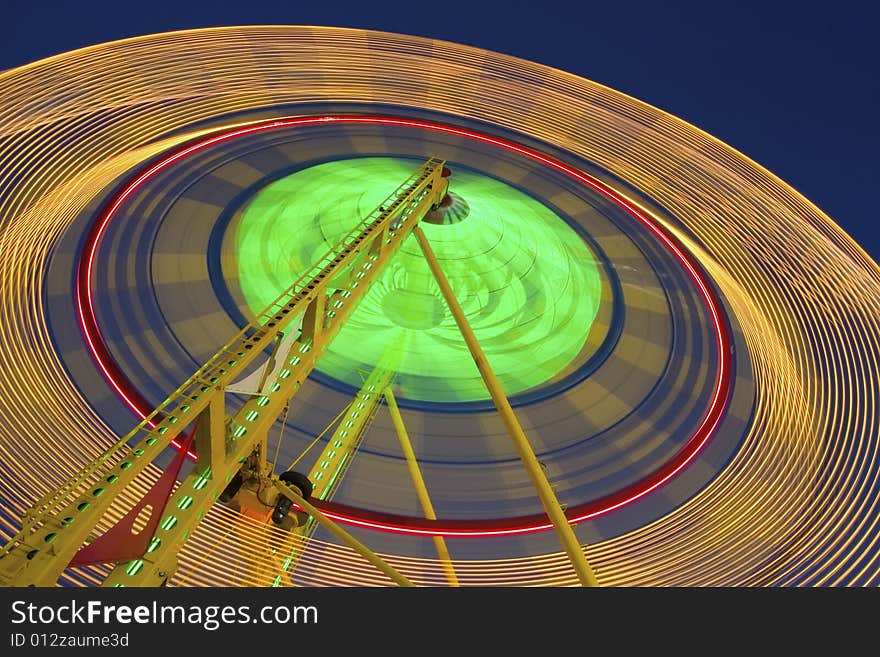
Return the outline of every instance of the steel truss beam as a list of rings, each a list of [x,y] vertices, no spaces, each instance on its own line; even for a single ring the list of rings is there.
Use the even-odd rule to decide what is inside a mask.
[[[242,467],[266,475],[266,434],[380,271],[422,217],[444,198],[448,184],[442,161],[431,159],[418,169],[380,205],[325,254],[323,258],[237,334],[133,430],[58,489],[45,495],[25,516],[22,530],[7,543],[0,555],[0,586],[52,586],[120,493],[188,426],[200,417],[199,462],[167,502],[167,511],[145,557],[116,566],[103,585],[154,586],[165,584],[175,570],[178,551],[232,477]],[[265,393],[249,399],[230,421],[221,422],[225,387],[233,381],[299,317],[303,317],[301,333],[285,356],[286,363]],[[343,278],[344,283],[331,293],[329,283]]]

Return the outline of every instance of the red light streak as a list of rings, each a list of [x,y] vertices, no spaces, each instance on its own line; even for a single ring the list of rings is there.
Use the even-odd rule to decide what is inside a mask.
[[[127,379],[111,355],[97,325],[92,296],[92,286],[94,262],[103,232],[121,206],[148,180],[171,165],[201,150],[235,138],[280,128],[303,127],[330,122],[396,126],[435,131],[471,139],[517,153],[563,173],[586,185],[620,207],[654,234],[676,258],[696,284],[711,316],[719,355],[718,369],[713,395],[705,416],[694,434],[673,458],[652,474],[612,495],[567,509],[566,515],[571,525],[609,513],[641,498],[665,484],[693,461],[706,445],[723,417],[731,385],[730,339],[719,301],[704,275],[684,249],[660,226],[621,195],[594,178],[544,154],[502,139],[470,130],[428,121],[380,116],[337,115],[314,117],[296,117],[259,123],[226,131],[173,151],[136,176],[118,192],[90,229],[77,266],[76,306],[81,328],[88,347],[99,368],[112,387],[130,409],[143,419],[153,412],[148,403]],[[523,534],[553,529],[545,514],[493,520],[427,520],[422,518],[384,514],[330,502],[315,503],[328,516],[337,521],[366,528],[405,534],[458,537],[481,537]]]

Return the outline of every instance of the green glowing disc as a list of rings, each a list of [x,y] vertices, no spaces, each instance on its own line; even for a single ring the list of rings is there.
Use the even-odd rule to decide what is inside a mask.
[[[585,241],[556,214],[530,196],[492,178],[466,170],[452,170],[449,202],[421,225],[491,365],[509,396],[528,391],[554,379],[582,353],[601,300],[601,272]],[[442,402],[488,400],[484,384],[415,240],[411,235],[381,274],[317,364],[319,372],[359,388],[363,380],[358,370],[369,371],[385,357],[396,363],[398,395],[412,400]],[[235,233],[239,286],[250,309],[260,312],[346,234],[363,217],[382,202],[422,162],[396,158],[359,158],[316,165],[276,181],[261,189],[242,210]]]

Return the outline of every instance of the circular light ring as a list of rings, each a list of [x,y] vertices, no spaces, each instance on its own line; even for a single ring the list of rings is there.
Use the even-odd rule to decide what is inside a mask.
[[[696,457],[711,437],[723,416],[731,388],[731,338],[720,302],[702,270],[670,235],[645,213],[602,182],[555,159],[526,147],[472,130],[427,121],[385,116],[325,115],[314,117],[294,117],[269,121],[224,131],[173,151],[134,176],[112,198],[96,219],[86,236],[81,257],[77,265],[77,289],[76,304],[81,328],[93,357],[117,394],[142,419],[152,412],[151,406],[131,384],[115,362],[100,333],[91,292],[94,262],[103,232],[117,211],[137,189],[155,175],[190,155],[232,139],[270,130],[337,122],[400,126],[442,132],[472,139],[528,157],[539,165],[554,169],[587,186],[623,209],[650,232],[671,252],[693,280],[711,317],[719,360],[710,403],[697,430],[674,457],[652,475],[614,494],[592,502],[571,507],[565,511],[570,524],[575,524],[619,508],[646,495],[666,483]],[[319,506],[338,521],[373,529],[409,534],[459,536],[511,535],[545,530],[553,528],[544,515],[494,520],[436,520],[380,514],[323,501]]]
[[[562,174],[555,174],[507,152],[421,130],[339,125],[271,132],[202,152],[157,176],[124,205],[101,242],[95,293],[99,322],[121,367],[153,405],[160,401],[243,324],[232,311],[245,304],[235,288],[234,252],[217,249],[218,237],[228,233],[222,220],[265,183],[294,170],[360,153],[407,153],[417,164],[432,154],[514,185],[552,207],[601,252],[609,280],[619,276],[622,286],[615,294],[621,327],[588,379],[542,401],[522,405],[517,413],[558,488],[560,502],[570,505],[597,499],[648,475],[674,455],[692,433],[707,404],[717,361],[709,318],[696,289],[674,259],[626,213]],[[509,518],[539,513],[540,505],[494,409],[479,413],[420,412],[410,428],[439,518]],[[688,500],[723,469],[746,432],[755,397],[747,349],[734,321],[737,382],[724,419],[709,445],[672,485],[619,510],[578,525],[578,535],[608,539],[633,531]],[[381,411],[334,501],[384,513],[419,516],[389,415]],[[278,466],[290,464],[350,399],[350,394],[309,377],[285,425]],[[121,435],[135,421],[89,360],[81,361],[82,339],[75,345],[58,340],[58,352],[85,396]],[[510,539],[460,541],[459,557],[480,559],[543,553],[554,548],[552,531]],[[101,206],[126,178],[121,176],[92,202],[58,246],[48,276],[62,283],[72,280],[78,241]],[[390,553],[421,554],[431,538],[373,532],[367,544]],[[54,298],[48,314],[56,334],[77,323],[72,304],[57,314],[59,300]],[[564,158],[550,144],[537,144],[522,134],[516,142]],[[415,111],[407,116],[461,125],[452,117],[431,117]],[[222,260],[226,277],[211,276],[210,263]],[[232,290],[231,306],[219,295],[224,279]],[[573,159],[567,162],[579,170],[593,171],[589,163]],[[239,398],[227,399],[232,413]],[[611,303],[602,303],[608,319]]]

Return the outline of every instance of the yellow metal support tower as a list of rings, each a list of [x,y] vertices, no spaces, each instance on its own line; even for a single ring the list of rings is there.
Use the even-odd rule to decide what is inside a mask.
[[[294,534],[307,538],[318,523],[401,586],[412,586],[411,581],[313,506],[296,487],[279,480],[267,460],[266,435],[375,278],[410,233],[414,233],[502,419],[582,585],[596,586],[596,579],[514,413],[417,222],[444,199],[448,185],[443,161],[431,158],[262,313],[232,339],[132,431],[59,488],[44,495],[23,517],[21,531],[0,551],[0,586],[52,586],[121,492],[182,432],[196,421],[197,464],[172,494],[143,557],[115,565],[104,586],[155,586],[167,583],[176,569],[178,552],[234,475],[256,485],[258,503],[270,508],[281,495],[301,507],[311,518],[294,528]],[[373,371],[347,411],[310,473],[316,499],[328,499],[346,470],[384,395],[426,519],[437,518],[390,386],[396,367],[384,364]],[[274,360],[283,357],[283,366],[267,368],[258,390],[231,419],[225,415],[225,389],[272,344]],[[442,536],[433,538],[448,581],[454,586],[459,584]],[[284,564],[295,564],[301,555],[291,553]]]
[[[178,551],[238,470],[252,477],[273,478],[266,464],[266,434],[374,279],[420,219],[444,198],[448,185],[443,162],[431,158],[307,272],[234,337],[133,430],[58,489],[45,495],[25,516],[22,529],[0,551],[0,586],[53,586],[115,499],[183,430],[199,418],[198,463],[172,495],[147,553],[140,559],[116,565],[104,585],[153,586],[165,584],[176,569]],[[285,356],[285,364],[265,392],[248,400],[229,422],[224,422],[223,391],[299,317],[303,319],[300,334]]]

